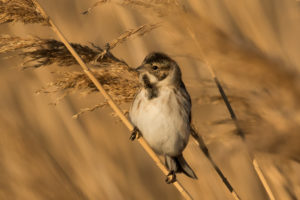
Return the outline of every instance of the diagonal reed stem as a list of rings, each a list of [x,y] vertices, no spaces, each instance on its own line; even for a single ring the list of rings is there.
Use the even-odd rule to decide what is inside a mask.
[[[193,126],[191,134],[194,139],[195,139],[195,143],[199,146],[203,153],[208,159],[219,176],[225,185],[228,190],[229,190],[231,194],[234,199],[235,200],[240,200],[240,198],[230,183],[225,176],[221,170],[214,161],[211,156],[208,149],[203,140],[203,139],[200,134],[197,133],[194,127]]]
[[[239,124],[236,116],[234,111],[222,86],[215,74],[210,65],[207,66],[210,68],[211,74],[218,88],[220,93],[229,112],[231,117],[235,124],[237,130],[237,134],[241,137],[242,141],[245,142],[245,135]],[[249,153],[251,158],[252,158],[252,163],[256,173],[262,184],[265,189],[265,190],[268,195],[270,200],[275,200],[275,198],[269,185],[260,167],[259,166],[255,156],[252,152],[247,152]]]
[[[242,129],[241,128],[235,113],[224,90],[212,67],[210,63],[205,59],[205,55],[195,35],[190,28],[192,26],[188,26],[188,31],[191,37],[195,42],[198,49],[203,58],[206,65],[220,93],[228,111],[235,125],[237,130],[237,134],[241,137],[242,141],[245,142],[245,135]],[[252,160],[252,163],[256,173],[262,184],[270,200],[275,200],[274,194],[273,194],[271,189],[260,167],[259,166],[254,153],[253,153],[249,151],[248,152]]]
[[[229,112],[231,117],[234,122],[237,129],[237,133],[241,138],[244,143],[245,141],[245,135],[238,122],[238,120],[232,107],[224,90],[210,65],[208,65],[210,69],[211,73],[212,76],[218,88],[220,93]],[[255,156],[256,155],[251,152],[249,152],[249,153],[252,158],[252,163],[256,173],[262,184],[265,189],[265,190],[268,195],[270,200],[275,200],[275,198],[269,185],[260,167],[259,166]]]
[[[94,84],[96,87],[102,94],[110,106],[129,130],[132,131],[134,130],[134,126],[131,123],[126,117],[110,96],[104,89],[100,83],[88,67],[83,61],[74,49],[67,40],[63,34],[54,23],[50,18],[45,11],[38,2],[37,0],[32,0],[36,7],[45,19],[47,20],[55,34],[56,34],[73,56],[86,74]],[[138,140],[140,144],[149,155],[154,161],[161,171],[166,175],[168,174],[168,171],[164,164],[163,164],[159,158],[142,137],[141,136]],[[176,188],[186,200],[189,200],[193,198],[191,196],[184,187],[177,181],[176,180],[173,184]]]

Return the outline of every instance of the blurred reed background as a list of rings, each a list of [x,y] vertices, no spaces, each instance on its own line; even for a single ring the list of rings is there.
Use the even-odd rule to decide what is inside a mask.
[[[299,75],[300,71],[300,21],[299,2],[292,0],[281,1],[277,0],[269,1],[248,0],[240,1],[216,0],[160,1],[112,1],[100,5],[87,15],[80,14],[93,4],[95,0],[69,0],[51,1],[39,0],[54,21],[70,41],[86,45],[91,42],[103,48],[107,42],[114,40],[127,30],[136,28],[147,23],[159,23],[159,27],[144,35],[127,41],[112,50],[115,56],[122,59],[132,67],[137,67],[148,52],[155,51],[162,51],[174,58],[182,68],[184,81],[191,95],[193,103],[193,122],[207,145],[214,159],[242,199],[269,199],[254,170],[249,152],[255,154],[276,199],[300,199],[300,135],[300,116],[299,111],[300,89]],[[1,55],[0,93],[0,199],[165,199],[178,199],[182,198],[172,185],[165,184],[163,174],[139,145],[128,140],[129,134],[123,125],[111,115],[111,110],[105,107],[92,112],[85,113],[77,119],[71,119],[82,108],[91,107],[102,102],[103,98],[98,92],[82,96],[75,92],[65,97],[55,106],[51,104],[64,94],[60,92],[36,95],[35,91],[39,90],[50,82],[54,82],[61,67],[54,65],[20,71],[18,67],[23,60],[15,53]],[[231,195],[192,139],[184,154],[199,178],[196,182],[180,175],[179,179],[195,199],[232,199]],[[35,24],[12,23],[0,25],[0,33],[24,37],[34,35],[43,38],[57,38],[48,27]],[[246,144],[235,133],[235,127],[207,68],[208,64],[213,68],[225,89],[234,108],[242,128],[246,133]],[[130,102],[121,105],[124,110],[129,108]],[[63,67],[66,72],[76,66]]]

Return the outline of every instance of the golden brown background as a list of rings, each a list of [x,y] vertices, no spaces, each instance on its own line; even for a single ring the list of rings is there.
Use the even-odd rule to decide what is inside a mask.
[[[154,10],[107,3],[96,8],[87,17],[79,14],[96,2],[91,0],[39,0],[54,21],[70,41],[85,44],[92,42],[100,46],[116,38],[125,31],[149,22],[153,23],[161,22],[161,26],[144,36],[127,41],[113,50],[114,54],[132,66],[138,66],[147,53],[154,51],[163,51],[175,59],[182,68],[184,81],[191,95],[193,103],[193,121],[208,147],[213,157],[237,192],[243,200],[264,199],[268,198],[253,168],[249,152],[255,154],[276,199],[300,199],[300,138],[299,133],[300,116],[299,111],[300,31],[299,2],[291,0],[246,0],[242,1],[216,0],[188,0],[183,2],[189,15],[185,16],[169,15],[161,17],[156,14]],[[0,199],[20,199],[24,200],[45,199],[178,199],[182,198],[172,185],[165,184],[164,176],[137,142],[130,143],[128,130],[115,118],[111,116],[111,109],[105,108],[85,114],[76,120],[71,117],[82,109],[101,102],[101,94],[94,94],[83,97],[76,94],[66,97],[56,106],[50,105],[60,94],[36,95],[35,91],[54,79],[50,72],[55,69],[50,67],[21,71],[17,67],[21,61],[18,56],[6,60],[2,55],[0,65]],[[195,199],[232,199],[231,195],[192,139],[184,154],[199,178],[196,182],[179,174],[179,179]],[[223,102],[218,98],[219,94],[204,61],[212,66],[225,88],[247,135],[245,144],[234,133],[235,128]],[[21,36],[36,35],[45,38],[56,38],[50,29],[39,25],[26,25],[16,23],[12,25],[0,25],[0,32]],[[195,35],[193,39],[189,31]]]

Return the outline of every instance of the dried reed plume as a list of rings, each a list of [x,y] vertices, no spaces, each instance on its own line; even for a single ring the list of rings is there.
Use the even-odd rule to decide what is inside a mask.
[[[149,32],[158,26],[157,24],[146,24],[134,29],[129,30],[120,35],[119,37],[111,42],[107,43],[108,49],[104,50],[92,44],[92,47],[80,45],[72,42],[72,46],[81,57],[85,63],[90,63],[92,66],[92,70],[96,77],[108,92],[116,101],[119,104],[132,101],[135,94],[139,86],[136,72],[123,61],[118,59],[111,53],[109,51],[130,38],[136,35],[141,36]],[[20,51],[19,55],[23,58],[22,69],[31,68],[36,68],[55,64],[59,66],[66,66],[77,65],[78,63],[66,48],[63,43],[53,39],[42,39],[38,37],[33,37],[25,39],[8,35],[2,35],[0,38],[0,54],[5,54]],[[37,91],[47,93],[50,91],[62,92],[63,96],[79,91],[85,94],[96,91],[96,88],[83,72],[74,70],[71,70],[67,72],[55,72],[57,76],[54,82],[48,84],[48,86]],[[107,104],[103,103],[102,106]]]
[[[26,24],[33,23],[39,23],[44,25],[48,25],[48,23],[46,19],[37,11],[36,7],[32,1],[30,0],[0,0],[0,24],[15,22],[22,22]]]
[[[77,63],[73,56],[69,52],[63,44],[63,43],[53,39],[42,39],[38,37],[24,38],[17,37],[8,35],[2,35],[0,38],[0,54],[10,53],[18,50],[22,52],[18,55],[20,55],[24,58],[24,62],[22,64],[22,68],[36,68],[53,64],[56,64],[60,66],[65,66],[76,65]],[[87,47],[89,46],[73,43],[72,42],[72,47],[75,48],[81,57],[85,62],[90,63],[96,59],[97,55],[101,54],[103,51],[100,47],[95,48]],[[107,53],[97,60],[101,65],[107,65],[110,63],[125,63],[121,61],[114,57],[111,53]]]
[[[131,101],[138,88],[138,83],[135,71],[130,68],[125,62],[116,58],[110,51],[118,45],[135,36],[142,36],[147,33],[158,27],[158,24],[146,24],[133,29],[127,30],[117,38],[107,44],[105,50],[93,44],[89,46],[74,43],[70,43],[85,63],[94,64],[92,69],[96,77],[108,92],[116,101],[119,104]],[[23,60],[21,67],[22,69],[31,68],[37,68],[54,64],[61,66],[79,65],[67,49],[63,43],[54,39],[42,39],[38,37],[22,38],[3,34],[0,38],[0,54],[6,54],[18,51]],[[29,0],[14,0],[10,1],[0,1],[1,20],[0,23],[9,23],[19,21],[25,23],[37,23],[48,24],[44,17],[37,11],[36,4]],[[62,92],[63,96],[78,91],[85,93],[96,92],[96,88],[83,72],[71,70],[68,72],[56,72],[57,78],[46,87],[42,88],[37,92],[43,92],[47,93],[50,91]],[[102,106],[107,104],[101,103]]]
[[[128,67],[124,65],[118,65],[114,66],[110,65],[111,66],[94,69],[92,71],[95,76],[99,82],[103,85],[104,89],[113,97],[116,102],[120,104],[132,101],[139,87],[138,79],[136,75],[130,71],[128,71]],[[98,91],[91,81],[83,72],[63,72],[59,73],[60,77],[54,82],[50,84],[50,87],[45,90],[40,91],[45,92],[54,87],[56,91],[63,92],[67,94],[73,93],[77,91],[81,92],[85,94]]]
[[[184,10],[184,7],[180,5],[180,3],[176,0],[167,0],[169,1],[161,0],[156,1],[146,0],[143,1],[139,0],[126,0],[121,2],[116,2],[105,0],[99,0],[86,10],[81,13],[84,14],[88,14],[97,7],[100,6],[105,3],[115,3],[122,6],[126,7],[135,8],[138,10],[142,9],[144,11],[151,11],[152,16],[154,14],[159,17],[161,17],[169,15],[170,13],[174,13],[174,11],[179,10]]]
[[[71,45],[81,57],[85,63],[93,65],[92,68],[94,74],[99,81],[118,104],[129,102],[132,100],[139,86],[136,74],[125,62],[115,57],[110,51],[127,40],[136,36],[142,36],[147,33],[158,27],[160,24],[145,24],[133,29],[128,30],[112,41],[107,43],[105,48],[103,49],[93,44],[90,46],[73,43]],[[38,37],[23,38],[7,35],[0,35],[0,54],[5,54],[18,52],[23,59],[21,66],[22,69],[33,68],[37,68],[54,64],[61,66],[79,65],[67,49],[63,43],[54,39],[42,39]],[[71,70],[67,72],[55,71],[57,75],[55,80],[37,92],[42,92],[47,93],[51,90],[53,92],[62,92],[62,96],[79,91],[84,94],[96,91],[96,88],[83,72],[75,70]],[[40,23],[47,24],[43,16],[38,12],[34,3],[30,0],[14,0],[10,1],[0,1],[1,19],[0,23],[8,23],[20,21],[24,23]],[[97,108],[107,104],[103,103]],[[97,2],[94,7],[101,3]]]
[[[116,39],[107,44],[109,45],[109,49],[115,48],[118,45],[126,41],[129,37],[136,36],[142,36],[147,33],[160,26],[158,25],[160,24],[145,24],[135,29],[131,29],[127,31],[122,34]]]
[[[139,87],[139,85],[136,72],[125,63],[125,62],[118,59],[108,52],[100,56],[104,51],[101,52],[102,49],[98,47],[93,48],[73,43],[72,46],[86,63],[91,63],[91,69],[98,80],[118,104],[126,103],[132,101]],[[0,54],[11,53],[11,52],[20,51],[19,55],[23,58],[22,69],[31,68],[36,68],[53,64],[61,66],[68,66],[75,65],[78,63],[62,43],[53,39],[42,39],[37,37],[24,39],[7,35],[0,36]],[[82,94],[86,94],[98,91],[94,85],[84,72],[72,69],[68,71],[52,71],[56,75],[54,81],[37,91],[37,93],[61,92],[63,96],[73,93],[78,92]],[[111,43],[113,48],[119,43],[115,41],[125,41],[127,37],[122,36],[122,40],[115,40]],[[103,107],[107,103],[102,103],[98,108]],[[145,29],[141,28],[138,30],[142,30],[144,34]],[[132,32],[126,32],[127,36]],[[95,62],[96,57],[97,61]]]

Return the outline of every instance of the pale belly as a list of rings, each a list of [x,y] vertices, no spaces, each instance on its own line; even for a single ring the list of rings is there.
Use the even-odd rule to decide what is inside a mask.
[[[180,154],[183,150],[187,144],[190,132],[190,126],[188,120],[188,113],[180,111],[180,106],[178,103],[172,90],[167,90],[160,92],[160,95],[154,99],[148,100],[145,94],[145,91],[142,90],[137,96],[131,108],[130,113],[130,118],[133,124],[141,131],[143,136],[153,150],[160,154],[172,156],[176,156]]]

